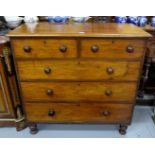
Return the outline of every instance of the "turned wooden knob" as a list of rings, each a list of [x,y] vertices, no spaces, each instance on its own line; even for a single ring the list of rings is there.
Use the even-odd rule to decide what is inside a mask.
[[[109,116],[110,114],[110,112],[106,110],[104,111],[103,112],[104,117],[105,116]]]
[[[129,53],[135,52],[134,51],[134,47],[132,46],[127,46],[126,52],[127,51]]]
[[[27,45],[25,45],[23,49],[24,49],[25,52],[31,52],[31,47]]]
[[[48,89],[46,92],[46,94],[50,96],[54,94],[54,91],[52,89]]]
[[[48,115],[49,116],[53,117],[54,115],[55,117],[55,111],[53,110],[49,110]]]
[[[97,51],[98,53],[99,47],[96,45],[95,45],[91,46],[91,48],[92,52],[96,53]]]
[[[111,96],[112,95],[112,91],[110,90],[106,90],[105,93],[106,96]]]
[[[51,68],[47,67],[44,69],[45,74],[46,73],[47,74],[51,73]]]
[[[63,45],[59,47],[59,50],[63,53],[67,51],[67,47],[64,45]]]
[[[108,74],[110,74],[114,73],[114,69],[112,67],[108,67],[106,70]]]

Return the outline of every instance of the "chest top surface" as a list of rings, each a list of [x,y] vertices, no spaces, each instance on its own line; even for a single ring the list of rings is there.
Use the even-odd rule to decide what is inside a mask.
[[[20,26],[14,30],[10,32],[9,32],[7,36],[12,37],[47,37],[45,36],[52,37],[145,37],[143,38],[151,37],[151,35],[140,28],[137,27],[137,26],[130,24],[125,24],[105,23],[75,23],[59,24],[44,22],[39,22],[41,23],[25,24],[24,24]]]

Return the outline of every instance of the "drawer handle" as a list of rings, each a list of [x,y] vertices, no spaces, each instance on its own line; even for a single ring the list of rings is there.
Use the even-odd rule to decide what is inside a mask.
[[[106,96],[111,96],[112,95],[112,91],[110,90],[106,90],[105,93]]]
[[[96,45],[95,45],[91,46],[91,48],[92,52],[96,53],[97,51],[98,53],[99,47]]]
[[[56,112],[53,110],[49,110],[48,115],[49,116],[53,117],[54,115],[55,117]]]
[[[134,51],[134,47],[132,46],[127,46],[127,49],[126,49],[128,53],[133,53]]]
[[[24,49],[24,51],[28,53],[29,52],[31,52],[31,47],[27,45],[25,45],[23,49]]]
[[[50,96],[54,94],[54,91],[52,89],[48,89],[46,92],[46,94]]]
[[[67,47],[65,45],[61,45],[63,46],[60,46],[59,50],[63,53],[65,53],[67,51]]]
[[[51,68],[47,67],[44,69],[45,74],[46,73],[47,74],[51,73]]]
[[[110,114],[110,112],[106,110],[105,111],[104,110],[102,114],[104,115],[102,116],[109,116]]]
[[[114,73],[114,69],[112,67],[108,67],[106,70],[108,74],[113,74]]]

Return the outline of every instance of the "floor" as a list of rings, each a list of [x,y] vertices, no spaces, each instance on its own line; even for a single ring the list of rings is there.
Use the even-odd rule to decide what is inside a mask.
[[[16,132],[15,128],[0,128],[0,137],[21,138],[121,138],[149,138],[155,138],[155,125],[152,120],[151,115],[152,117],[152,108],[148,107],[144,107],[138,106],[135,109],[133,118],[132,123],[132,125],[128,127],[127,133],[124,137],[118,133],[118,126],[116,125],[47,125],[43,125],[39,124],[38,127],[39,127],[39,131],[36,135],[32,135],[29,133],[29,129],[27,128],[19,132]]]

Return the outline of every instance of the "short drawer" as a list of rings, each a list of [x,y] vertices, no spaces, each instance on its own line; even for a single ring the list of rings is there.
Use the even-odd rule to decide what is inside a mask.
[[[135,83],[124,83],[94,82],[21,82],[21,86],[23,94],[23,97],[24,101],[28,102],[33,101],[39,101],[37,102],[44,101],[72,101],[70,102],[76,101],[74,102],[81,101],[97,101],[101,102],[110,101],[126,101],[127,103],[132,102],[133,102],[135,98],[136,88],[137,84]]]
[[[26,38],[20,39],[13,39],[11,43],[13,48],[14,54],[16,58],[72,58],[77,56],[77,45],[76,40],[72,39],[54,39],[48,38],[42,39]]]
[[[142,57],[145,49],[145,42],[144,40],[128,39],[84,39],[82,40],[81,41],[81,57],[90,58],[111,58],[115,59],[126,58],[130,59],[136,58],[138,59]]]
[[[116,104],[118,105],[112,104],[101,104],[95,103],[91,104],[87,103],[70,103],[72,104],[64,103],[26,103],[25,106],[26,115],[28,123],[29,122],[43,122],[58,123],[62,123],[69,122],[69,123],[73,122],[77,123],[81,122],[86,123],[125,123],[130,123],[130,119],[132,114],[132,109],[133,105],[131,104]]]
[[[76,60],[64,60],[60,61],[58,60],[43,60],[39,61],[35,60],[31,61],[32,60],[26,60],[24,61],[17,61],[17,67],[19,74],[20,80],[22,81],[35,80],[72,80],[76,81],[91,80],[119,80],[130,81],[134,81],[138,80],[140,67],[141,62],[121,61],[107,61],[103,60],[97,61],[86,60],[88,61]]]

